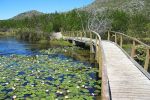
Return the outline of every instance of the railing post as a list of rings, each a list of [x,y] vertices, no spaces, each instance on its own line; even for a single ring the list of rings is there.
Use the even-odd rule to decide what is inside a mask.
[[[122,49],[123,41],[123,37],[124,36],[120,35],[120,46]]]
[[[99,54],[98,51],[99,53],[98,46],[97,41],[98,43],[97,39],[97,35],[96,37],[96,41],[95,44],[96,50],[95,55],[95,59],[98,63],[98,58]]]
[[[99,46],[98,46],[98,52],[100,52],[98,54],[100,54],[98,55],[98,63],[99,63],[99,77],[102,78],[102,65],[103,65],[103,62],[102,62],[102,51],[101,50],[100,44],[99,44]],[[100,40],[99,40],[100,41]],[[100,43],[100,42],[99,43]]]
[[[135,54],[136,46],[135,48],[136,45],[134,39],[133,41],[132,49],[131,53],[131,57],[134,58]]]
[[[146,52],[146,56],[144,68],[147,72],[149,64],[150,54],[149,55],[150,51],[149,48],[147,48]]]
[[[85,32],[84,37],[86,37],[87,32]]]
[[[92,40],[92,34],[90,30],[90,53],[94,53],[93,49]]]
[[[76,32],[77,36],[77,40],[78,38],[78,32]]]
[[[115,43],[117,43],[117,33],[115,33]]]
[[[81,39],[82,41],[82,32],[80,32]]]
[[[108,35],[107,40],[110,40],[110,32],[108,30]]]
[[[73,37],[75,37],[74,32],[73,33]]]

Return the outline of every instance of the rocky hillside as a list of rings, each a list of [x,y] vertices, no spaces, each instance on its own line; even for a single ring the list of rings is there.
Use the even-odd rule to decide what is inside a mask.
[[[45,14],[44,13],[34,10],[30,11],[28,11],[20,14],[12,18],[12,19],[19,20],[26,18],[32,18],[33,16],[37,16]]]
[[[128,12],[132,12],[131,13],[136,11],[145,12],[145,11],[149,13],[150,13],[150,0],[95,0],[93,3],[84,8],[83,9],[88,11],[92,9],[108,8],[113,9],[121,9]]]

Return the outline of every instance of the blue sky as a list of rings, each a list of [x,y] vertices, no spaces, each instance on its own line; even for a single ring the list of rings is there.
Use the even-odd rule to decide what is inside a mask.
[[[54,11],[62,12],[70,10],[74,8],[82,7],[88,4],[89,4],[95,0],[0,0],[0,19],[7,19],[12,17],[20,13],[31,10],[36,10],[46,13],[56,12]]]

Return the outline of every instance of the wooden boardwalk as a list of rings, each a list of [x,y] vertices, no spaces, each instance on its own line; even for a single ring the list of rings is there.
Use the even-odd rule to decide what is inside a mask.
[[[107,73],[109,80],[110,87],[112,100],[150,100],[150,80],[140,71],[128,57],[124,54],[122,50],[113,43],[111,42],[106,41],[102,41],[102,44],[104,51],[107,67]]]
[[[102,41],[102,46],[104,53],[106,66],[107,68],[107,74],[109,82],[109,86],[112,100],[150,100],[150,81],[148,77],[140,70],[122,50],[122,49],[118,47],[115,43],[108,41]],[[78,39],[74,37],[75,38],[67,38],[70,40],[83,42],[85,43],[89,43],[90,39],[91,38],[86,38]],[[96,42],[95,41],[94,38],[92,41]]]

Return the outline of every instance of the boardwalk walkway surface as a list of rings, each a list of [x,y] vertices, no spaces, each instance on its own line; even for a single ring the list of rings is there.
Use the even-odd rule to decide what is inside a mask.
[[[111,92],[112,100],[150,100],[150,80],[134,65],[127,56],[123,53],[121,49],[114,44],[110,42],[104,41],[102,41],[102,44],[104,51],[107,67],[107,71],[109,80],[110,88]]]
[[[114,43],[107,41],[102,41],[102,45],[104,52],[106,62],[107,70],[108,77],[109,81],[111,96],[112,100],[150,100],[150,81],[137,67],[118,46]],[[88,42],[91,40],[88,38],[84,38],[83,37],[82,42]],[[82,41],[76,38],[69,38],[78,41]],[[93,41],[95,41],[94,39]]]

